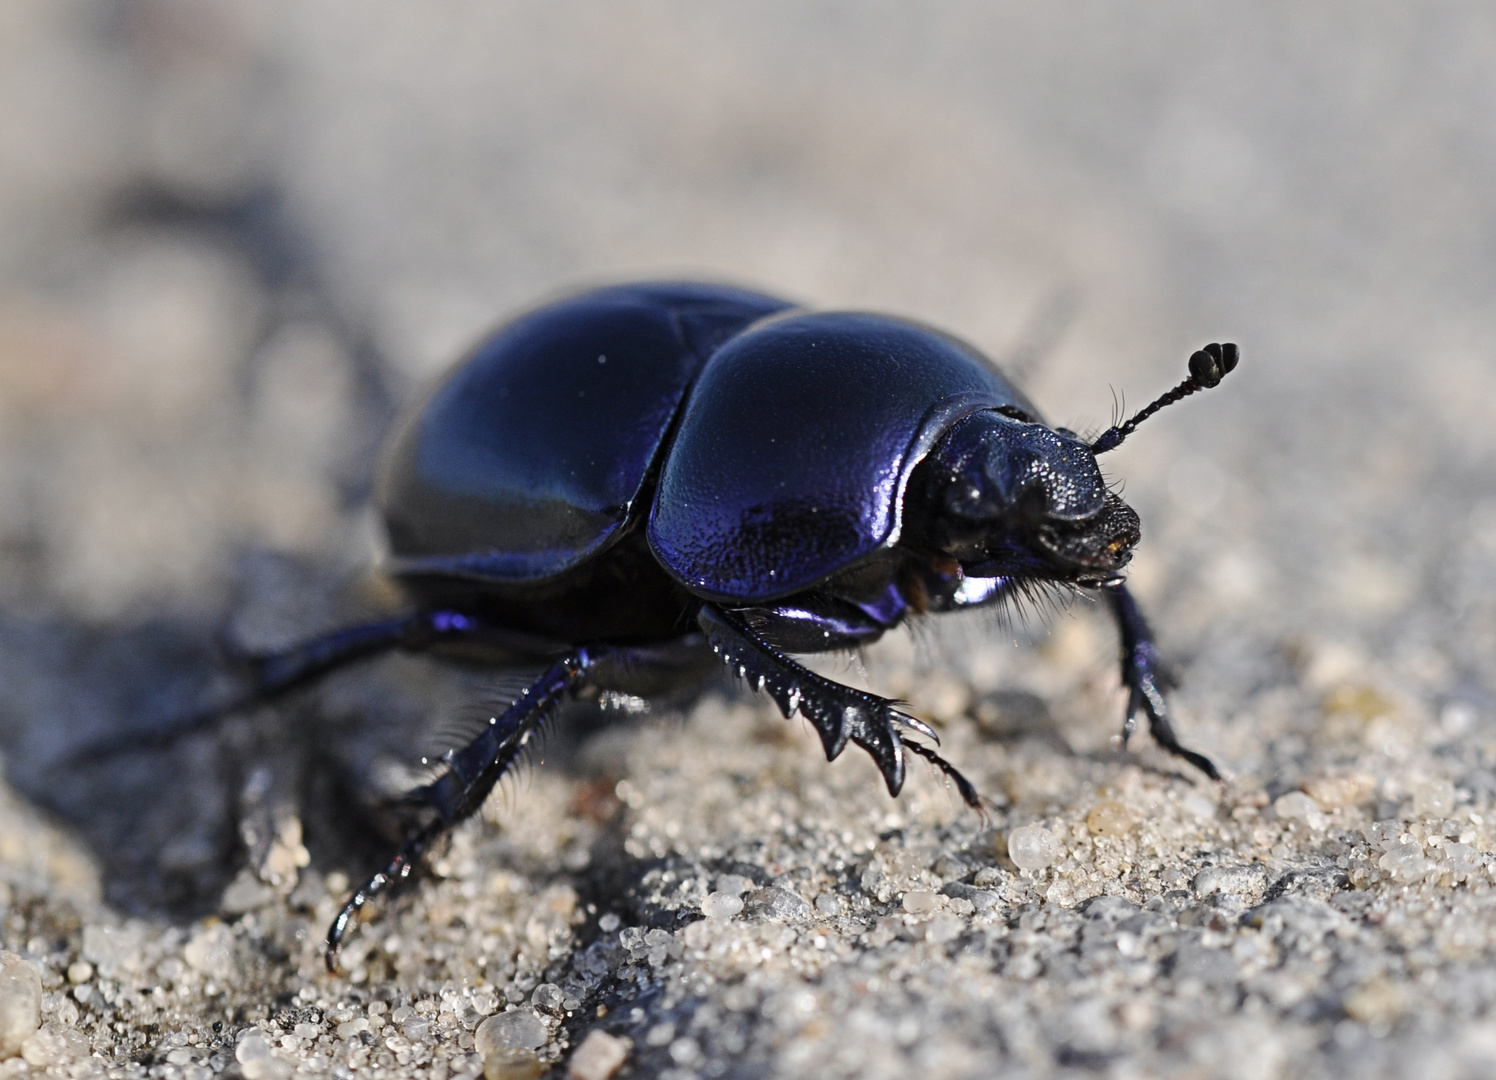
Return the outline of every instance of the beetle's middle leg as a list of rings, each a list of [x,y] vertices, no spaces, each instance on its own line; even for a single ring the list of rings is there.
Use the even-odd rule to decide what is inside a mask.
[[[1129,693],[1129,698],[1122,736],[1124,746],[1136,727],[1138,716],[1146,714],[1153,739],[1164,749],[1190,763],[1214,780],[1222,779],[1211,759],[1180,745],[1172,726],[1164,690],[1172,687],[1172,681],[1158,655],[1151,631],[1135,599],[1125,585],[1118,585],[1104,590],[1116,621],[1121,641],[1121,678]]]
[[[929,760],[951,780],[966,803],[981,812],[983,808],[975,787],[951,765],[931,749],[900,739],[898,728],[910,730],[938,742],[932,728],[900,710],[895,702],[826,679],[786,656],[756,633],[741,614],[704,604],[697,619],[715,653],[740,677],[772,697],[786,719],[798,711],[812,723],[822,741],[828,760],[836,759],[850,739],[870,754],[880,770],[891,795],[897,795],[903,786],[905,749]]]

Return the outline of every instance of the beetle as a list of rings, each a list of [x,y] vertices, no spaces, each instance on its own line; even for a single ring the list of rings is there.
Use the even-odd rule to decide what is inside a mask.
[[[977,350],[949,335],[904,319],[858,312],[813,312],[756,292],[701,283],[644,283],[597,289],[537,308],[490,335],[403,414],[387,443],[377,480],[377,500],[389,537],[388,571],[410,603],[406,614],[328,634],[254,661],[242,704],[267,700],[353,661],[396,648],[503,666],[541,665],[545,671],[469,744],[444,756],[441,773],[404,797],[420,817],[388,865],[352,894],[328,932],[325,960],[333,970],[339,945],[366,902],[410,876],[434,841],[477,809],[557,703],[585,687],[648,696],[699,673],[712,657],[770,697],[787,718],[798,712],[813,725],[830,760],[852,742],[872,756],[892,796],[900,793],[908,752],[939,766],[969,805],[981,809],[975,788],[930,747],[936,733],[896,702],[839,684],[800,665],[790,654],[850,649],[873,641],[912,616],[992,605],[1043,586],[1095,590],[1106,599],[1120,631],[1122,680],[1129,693],[1123,743],[1145,715],[1157,744],[1219,780],[1212,762],[1178,743],[1163,693],[1166,683],[1149,628],[1121,575],[1140,536],[1138,515],[1105,483],[1096,461],[1160,408],[1221,380],[1238,363],[1235,345],[1211,344],[1190,357],[1190,377],[1138,414],[1092,441],[1045,423],[1031,401]]]

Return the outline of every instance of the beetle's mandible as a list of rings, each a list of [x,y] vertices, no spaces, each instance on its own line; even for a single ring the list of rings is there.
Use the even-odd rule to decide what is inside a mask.
[[[266,700],[348,663],[392,648],[460,656],[496,665],[544,665],[544,673],[470,744],[445,756],[442,773],[407,796],[423,816],[389,864],[352,896],[328,933],[328,965],[365,902],[410,875],[434,840],[477,809],[558,701],[586,686],[643,695],[700,672],[713,655],[791,716],[797,711],[816,728],[829,759],[853,742],[872,756],[893,796],[903,785],[907,752],[938,765],[971,806],[981,805],[971,784],[926,745],[935,732],[891,701],[838,684],[807,669],[788,655],[850,648],[873,641],[912,615],[991,605],[1024,590],[1052,586],[1099,590],[1121,631],[1121,679],[1129,691],[1123,739],[1144,714],[1158,744],[1216,778],[1211,761],[1181,746],[1172,729],[1150,630],[1120,576],[1139,538],[1139,517],[1105,483],[1096,462],[1160,407],[1217,382],[1237,365],[1236,346],[1212,344],[1191,356],[1188,379],[1128,421],[1091,441],[1047,424],[1024,394],[974,348],[926,326],[874,314],[806,311],[767,295],[712,285],[661,283],[604,288],[540,308],[509,323],[479,345],[400,420],[385,450],[377,492],[391,547],[388,569],[410,601],[407,615],[343,629],[255,662],[243,704]]]

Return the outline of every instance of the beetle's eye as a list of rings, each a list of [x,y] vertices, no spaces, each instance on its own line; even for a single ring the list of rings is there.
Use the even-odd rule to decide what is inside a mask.
[[[1003,405],[996,408],[996,410],[999,414],[1018,421],[1028,423],[1036,423],[1038,420],[1019,407],[1012,405]]]

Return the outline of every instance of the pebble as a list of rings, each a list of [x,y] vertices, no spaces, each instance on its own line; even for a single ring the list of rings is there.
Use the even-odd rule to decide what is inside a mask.
[[[278,896],[271,887],[254,876],[253,872],[246,868],[225,889],[220,898],[219,909],[223,913],[232,915],[245,913],[256,910],[275,901]]]
[[[585,1037],[572,1055],[567,1066],[567,1076],[573,1080],[609,1080],[622,1066],[628,1057],[629,1045],[625,1040],[595,1028]]]
[[[1353,1019],[1367,1024],[1385,1026],[1393,1022],[1407,1007],[1407,993],[1403,987],[1382,977],[1377,977],[1348,993],[1342,1003],[1346,1014]]]
[[[1421,880],[1430,868],[1430,864],[1421,845],[1416,840],[1394,845],[1379,859],[1378,866],[1389,874],[1395,881],[1407,884]]]
[[[1395,708],[1394,704],[1376,688],[1362,684],[1343,684],[1333,689],[1326,696],[1323,703],[1326,713],[1348,713],[1366,721],[1391,714]]]
[[[544,1022],[530,1009],[516,1009],[489,1017],[477,1028],[474,1038],[474,1048],[485,1060],[515,1050],[534,1050],[544,1046],[549,1039],[549,1032]]]
[[[724,874],[718,876],[715,883],[717,892],[739,896],[753,887],[753,883],[745,877],[737,874]]]
[[[704,916],[713,919],[728,919],[741,912],[744,906],[744,902],[740,897],[726,892],[716,891],[707,895],[701,902],[701,910]]]
[[[34,1068],[44,1068],[63,1065],[87,1057],[91,1051],[88,1041],[78,1030],[68,1027],[54,1027],[49,1025],[38,1030],[27,1039],[21,1051],[23,1059]]]
[[[1216,815],[1218,807],[1216,799],[1199,790],[1186,794],[1180,801],[1181,808],[1195,817],[1204,820],[1210,820]]]
[[[1447,780],[1440,779],[1426,782],[1416,786],[1412,792],[1414,813],[1419,817],[1427,819],[1448,817],[1454,808],[1456,796],[1454,786]]]
[[[1468,880],[1479,871],[1481,863],[1474,849],[1468,844],[1456,842],[1445,845],[1443,849],[1444,859],[1444,868],[1458,881]]]
[[[1111,895],[1103,895],[1092,898],[1080,905],[1080,910],[1089,919],[1113,926],[1137,914],[1139,910],[1138,906],[1124,897]]]
[[[951,913],[941,913],[932,918],[925,927],[924,933],[925,939],[937,943],[945,943],[955,940],[965,930],[965,924],[959,916]]]
[[[1041,825],[1035,824],[1014,829],[1008,835],[1008,855],[1013,864],[1022,870],[1036,871],[1051,865],[1059,859],[1061,850],[1058,840],[1050,831]]]
[[[292,1075],[293,1069],[289,1062],[275,1056],[268,1041],[258,1029],[250,1029],[240,1037],[236,1046],[235,1057],[246,1080],[285,1080]]]
[[[1445,705],[1440,711],[1439,720],[1440,726],[1445,734],[1456,738],[1468,734],[1480,720],[1480,712],[1476,707],[1466,702],[1455,701]]]
[[[697,1064],[701,1061],[702,1055],[700,1044],[696,1039],[689,1037],[683,1037],[673,1041],[670,1045],[668,1051],[671,1057],[678,1065],[687,1066]]]
[[[131,922],[121,926],[102,924],[89,924],[84,926],[82,936],[82,957],[91,962],[99,974],[110,979],[132,972],[138,967],[145,949],[146,931],[142,924]]]
[[[414,1043],[419,1043],[425,1040],[430,1032],[430,1024],[426,1019],[415,1017],[405,1021],[402,1027],[402,1032],[407,1039]]]
[[[813,911],[811,904],[798,895],[784,888],[771,886],[754,892],[748,897],[747,905],[751,913],[775,920],[791,920],[809,917]]]
[[[1197,896],[1203,898],[1218,894],[1241,895],[1255,894],[1267,885],[1268,871],[1260,862],[1230,867],[1209,867],[1197,873],[1191,882],[1191,887]]]
[[[1086,824],[1090,833],[1095,836],[1114,837],[1124,836],[1131,831],[1135,824],[1135,819],[1126,806],[1114,800],[1102,800],[1092,807],[1086,817]]]
[[[975,913],[983,913],[992,909],[998,904],[1001,898],[997,892],[972,886],[961,882],[953,882],[945,884],[941,891],[946,897],[970,902]]]
[[[18,955],[0,951],[0,1060],[11,1058],[21,1053],[27,1041],[39,1028],[42,993],[40,974],[36,967]]]
[[[242,1065],[254,1060],[271,1056],[271,1049],[269,1043],[258,1029],[251,1028],[240,1034],[235,1051],[235,1058]]]
[[[1375,793],[1376,781],[1372,776],[1362,771],[1343,774],[1318,777],[1304,782],[1304,790],[1318,805],[1322,810],[1331,811],[1344,807],[1355,806],[1367,801]]]
[[[1318,831],[1326,828],[1327,823],[1318,803],[1311,795],[1301,791],[1293,791],[1280,796],[1273,804],[1274,812],[1280,820],[1302,820],[1312,829]]]
[[[484,1059],[484,1080],[537,1080],[549,1071],[547,1065],[536,1055],[528,1051],[514,1050]]]
[[[230,928],[225,924],[214,922],[198,928],[183,949],[183,959],[194,969],[209,977],[227,980],[235,975],[234,937]]]
[[[827,892],[817,896],[814,902],[815,909],[821,914],[828,916],[835,916],[841,913],[842,903],[837,895]]]
[[[902,902],[904,909],[911,914],[925,914],[937,910],[941,905],[941,897],[934,892],[915,890],[904,894]]]

